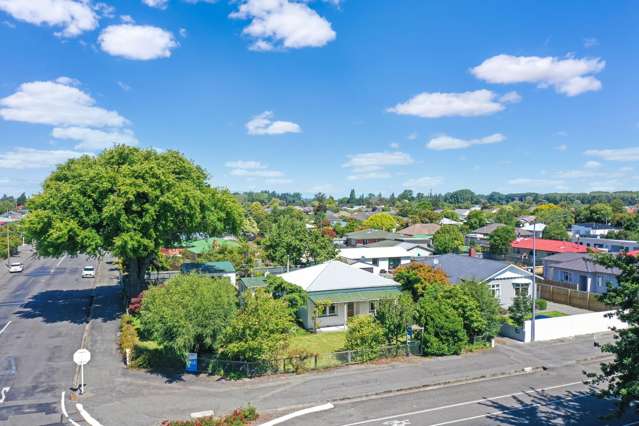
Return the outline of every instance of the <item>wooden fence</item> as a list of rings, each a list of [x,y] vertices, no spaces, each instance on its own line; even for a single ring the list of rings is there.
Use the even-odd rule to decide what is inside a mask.
[[[538,292],[540,297],[546,300],[592,311],[606,311],[614,309],[600,301],[598,295],[589,292],[585,292],[570,288],[566,286],[561,286],[550,284],[538,283]]]

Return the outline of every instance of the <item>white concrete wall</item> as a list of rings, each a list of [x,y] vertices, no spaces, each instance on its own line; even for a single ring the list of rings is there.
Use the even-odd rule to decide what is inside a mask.
[[[589,334],[604,332],[608,331],[613,327],[620,329],[624,329],[629,326],[615,317],[609,318],[606,315],[615,311],[608,311],[551,318],[540,319],[536,320],[535,335],[535,341],[544,341]],[[527,343],[531,341],[531,321],[527,320],[524,329],[515,329],[509,326],[502,327],[502,334],[507,336]]]

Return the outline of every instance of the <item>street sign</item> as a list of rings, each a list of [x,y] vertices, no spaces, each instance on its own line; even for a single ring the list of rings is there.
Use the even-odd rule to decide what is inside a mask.
[[[80,367],[81,371],[81,380],[79,388],[80,394],[84,394],[84,365],[90,361],[91,357],[91,353],[86,349],[79,349],[74,353],[73,357],[73,361]]]
[[[78,366],[82,366],[86,364],[90,361],[91,357],[91,355],[89,351],[85,349],[80,349],[75,352],[73,356],[73,360]]]

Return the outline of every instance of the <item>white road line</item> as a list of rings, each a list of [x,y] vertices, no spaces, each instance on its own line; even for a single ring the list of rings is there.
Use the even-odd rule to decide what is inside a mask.
[[[353,426],[383,421],[400,417],[404,417],[452,408],[475,404],[487,401],[502,399],[517,396],[527,395],[532,392],[539,392],[574,386],[580,384],[584,384],[584,382],[575,382],[531,390],[493,397],[474,400],[437,407],[416,411],[378,418],[347,424],[342,426]]]
[[[76,407],[78,411],[86,422],[90,425],[93,426],[103,426],[95,419],[83,408],[82,404],[78,403],[77,402]]]
[[[13,321],[8,321],[5,326],[1,329],[0,330],[0,335],[5,331],[12,322]]]
[[[62,262],[67,256],[68,255],[64,255],[58,262],[55,267],[54,266],[51,270],[51,273],[54,273],[56,268],[59,267]]]
[[[493,412],[485,414],[463,418],[429,425],[430,426],[442,426],[474,420],[491,416],[496,416],[507,413],[513,412],[520,411],[545,405],[555,402],[560,401],[568,401],[588,397],[591,395],[582,395],[577,397],[567,398],[563,397],[548,401],[544,403],[529,404],[524,406],[512,409]]]
[[[79,424],[69,417],[65,404],[65,394],[64,390],[61,394],[61,398],[60,402],[61,406],[61,410],[63,414],[69,421],[73,426],[80,426]]]
[[[623,425],[624,426],[632,426],[639,425],[639,421],[635,421],[635,422],[628,423]]]
[[[287,421],[293,418],[317,412],[328,410],[334,408],[332,403],[325,404],[297,411],[262,424],[261,426],[271,426],[279,424]]]

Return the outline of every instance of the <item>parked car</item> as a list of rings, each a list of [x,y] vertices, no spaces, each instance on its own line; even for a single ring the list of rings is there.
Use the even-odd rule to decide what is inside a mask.
[[[83,269],[82,274],[82,278],[95,278],[95,268],[92,266],[85,266]]]
[[[22,263],[18,262],[14,262],[9,265],[9,272],[12,273],[16,273],[23,272],[24,267]]]

